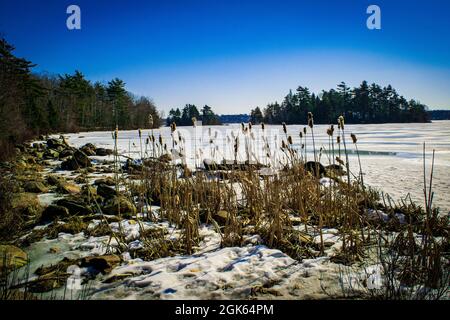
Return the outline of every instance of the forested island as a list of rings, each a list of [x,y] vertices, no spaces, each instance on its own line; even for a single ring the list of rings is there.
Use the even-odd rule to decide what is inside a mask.
[[[291,90],[286,96],[281,104],[277,102],[268,104],[262,111],[258,106],[251,111],[251,123],[263,123],[278,124],[284,122],[288,124],[306,124],[307,112],[313,112],[315,123],[326,124],[335,122],[338,117],[343,115],[348,123],[395,123],[418,122],[429,122],[429,117],[426,106],[415,100],[408,100],[398,94],[391,85],[384,87],[374,83],[370,85],[364,80],[359,87],[351,88],[342,82],[334,89],[327,91],[323,90],[319,95],[312,93],[308,88],[299,86],[294,94]]]
[[[210,106],[206,105],[199,111],[196,105],[190,104],[186,104],[184,108],[181,111],[180,108],[172,109],[170,110],[169,115],[166,121],[168,126],[173,123],[179,126],[185,126],[192,125],[194,119],[202,121],[202,125],[217,125],[221,124],[219,116],[215,114]]]

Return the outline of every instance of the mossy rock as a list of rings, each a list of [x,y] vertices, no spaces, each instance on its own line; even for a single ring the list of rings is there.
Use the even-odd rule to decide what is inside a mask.
[[[42,213],[41,218],[40,220],[44,222],[52,221],[56,219],[57,218],[65,218],[69,217],[69,211],[66,207],[55,205],[49,205]]]
[[[111,199],[117,196],[117,193],[115,189],[105,184],[99,184],[97,187],[97,194],[106,199]]]
[[[65,179],[61,177],[55,176],[57,175],[48,175],[46,179],[48,184],[52,186],[56,186],[65,181]]]
[[[37,181],[28,181],[24,183],[23,187],[26,192],[35,193],[44,193],[48,192],[48,188],[41,182]]]
[[[136,214],[137,209],[133,203],[125,197],[123,196],[118,196],[116,197],[108,200],[102,210],[104,214],[115,215],[120,214],[125,217],[130,217]]]
[[[28,256],[26,252],[19,248],[15,246],[11,245],[0,245],[0,272],[5,269],[8,270],[13,270],[22,267],[28,263]]]
[[[59,183],[57,188],[59,192],[66,194],[78,194],[81,192],[81,188],[77,185],[73,183],[63,181]]]
[[[93,213],[91,208],[83,203],[77,201],[66,199],[61,199],[56,202],[57,206],[61,206],[66,207],[71,215],[88,215]]]

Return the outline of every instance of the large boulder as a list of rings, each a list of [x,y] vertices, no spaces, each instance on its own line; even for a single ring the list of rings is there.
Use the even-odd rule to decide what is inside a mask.
[[[104,178],[98,179],[94,181],[94,185],[97,185],[104,184],[108,186],[115,186],[115,182],[113,178],[109,177]]]
[[[79,150],[78,150],[74,152],[73,156],[62,163],[61,164],[61,168],[64,170],[78,170],[76,169],[91,167],[92,165],[90,160],[87,155],[83,152]]]
[[[28,260],[28,256],[26,252],[19,248],[15,246],[11,245],[0,245],[0,272],[3,270],[11,270],[19,268],[27,264]]]
[[[60,181],[62,182],[59,182],[57,188],[59,192],[67,194],[78,194],[81,192],[81,188],[77,185],[76,184],[64,181]]]
[[[311,161],[309,161],[305,163],[305,170],[311,173],[312,175],[320,177],[324,175],[326,172],[326,170],[324,166],[319,162]]]
[[[58,148],[62,148],[63,149],[67,147],[66,143],[62,140],[52,138],[47,140],[47,145],[49,148],[57,150]]]
[[[111,199],[117,196],[117,193],[115,189],[102,183],[97,186],[97,194],[106,199]]]
[[[92,209],[88,206],[83,203],[67,199],[61,199],[56,202],[57,206],[62,206],[68,209],[69,213],[72,215],[87,215],[92,214]]]
[[[64,159],[73,155],[74,153],[75,152],[71,149],[67,148],[68,149],[65,149],[59,153],[59,159]]]
[[[113,150],[104,148],[98,148],[94,151],[96,151],[96,155],[99,156],[108,156],[113,154]]]
[[[41,217],[41,221],[44,222],[49,222],[54,220],[57,218],[65,218],[69,216],[69,210],[65,207],[57,205],[50,205],[42,212]]]
[[[90,156],[96,155],[96,148],[92,143],[88,143],[86,144],[80,148],[81,151],[87,155]]]
[[[92,268],[102,273],[103,274],[109,273],[115,267],[120,264],[121,260],[119,256],[115,255],[103,255],[101,256],[94,256],[82,258],[80,261],[80,266],[83,267]]]
[[[120,214],[125,217],[130,217],[136,214],[137,209],[136,208],[132,202],[125,197],[123,196],[117,196],[117,197],[107,200],[106,204],[105,205],[102,209],[102,210],[104,214],[115,215]]]
[[[23,187],[26,192],[35,193],[44,193],[48,192],[48,190],[42,182],[34,181],[28,181],[24,183]]]

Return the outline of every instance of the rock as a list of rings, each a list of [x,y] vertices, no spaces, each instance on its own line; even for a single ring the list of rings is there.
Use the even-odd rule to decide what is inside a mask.
[[[48,175],[47,178],[47,183],[50,185],[55,186],[59,184],[60,182],[64,180],[62,177],[60,177],[53,175]]]
[[[66,207],[71,215],[87,215],[92,214],[92,209],[84,204],[82,203],[71,200],[65,199],[61,199],[56,202],[57,206],[61,206]]]
[[[48,192],[48,190],[42,182],[34,181],[27,181],[23,186],[23,187],[26,192],[35,193],[44,193]]]
[[[60,154],[59,153],[57,150],[51,149],[47,149],[43,155],[44,158],[47,159],[59,159]]]
[[[101,256],[94,256],[83,258],[80,261],[80,266],[83,267],[93,268],[97,270],[103,274],[109,273],[115,267],[120,264],[121,260],[119,256],[115,255],[103,255]]]
[[[315,176],[319,176],[319,177],[323,176],[326,172],[325,167],[319,162],[312,161],[308,161],[305,165],[305,170],[311,173]]]
[[[115,215],[119,214],[119,207],[120,209],[120,214],[124,216],[125,217],[130,217],[133,215],[135,215],[137,210],[133,203],[132,203],[125,197],[120,195],[116,197],[107,201],[105,206],[102,209],[104,214]]]
[[[221,210],[215,214],[214,213],[213,218],[219,225],[223,225],[222,226],[226,224],[229,216],[229,213],[227,211]]]
[[[76,169],[91,167],[92,165],[90,160],[87,155],[83,152],[79,150],[78,150],[74,152],[73,156],[65,161],[61,164],[61,168],[64,170],[78,170]]]
[[[380,210],[378,210],[368,209],[366,212],[367,217],[370,221],[375,222],[388,222],[390,218],[389,219],[389,215],[384,212]]]
[[[99,156],[108,156],[113,154],[113,150],[109,149],[102,148],[98,148],[97,150],[96,148],[96,155]]]
[[[164,154],[162,155],[157,159],[161,162],[165,163],[169,163],[172,159],[171,155],[169,154]]]
[[[87,178],[83,175],[78,175],[80,176],[77,176],[74,180],[75,183],[80,184],[85,184],[87,182]]]
[[[59,159],[63,159],[71,156],[75,153],[74,152],[72,149],[65,149],[59,153]]]
[[[52,149],[57,149],[59,147],[64,148],[62,149],[66,148],[66,145],[64,141],[62,140],[60,140],[52,138],[47,140],[47,146]]]
[[[114,180],[110,177],[105,177],[107,178],[98,179],[94,181],[94,185],[98,185],[103,184],[109,186],[115,186],[115,184]]]
[[[58,184],[58,188],[57,188],[59,192],[67,194],[78,194],[81,192],[81,188],[77,185],[69,182],[63,181]]]
[[[342,176],[346,174],[346,172],[342,166],[338,164],[331,164],[325,167],[325,168],[327,172],[329,175],[333,174],[337,176]]]
[[[94,145],[90,143],[88,143],[86,144],[79,149],[88,156],[91,156],[96,155],[96,149]]]
[[[42,212],[41,217],[41,221],[44,222],[49,222],[54,220],[57,218],[64,218],[69,216],[69,210],[65,207],[57,205],[50,205]]]
[[[26,252],[19,248],[15,246],[11,245],[0,245],[0,271],[5,269],[8,270],[13,270],[22,267],[28,263],[28,256]]]
[[[107,184],[99,184],[97,187],[97,194],[106,199],[111,199],[117,196],[117,193],[115,189],[106,185]]]

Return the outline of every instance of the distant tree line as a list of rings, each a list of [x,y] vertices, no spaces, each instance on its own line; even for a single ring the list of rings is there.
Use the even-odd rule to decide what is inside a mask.
[[[181,111],[179,108],[171,109],[167,118],[167,125],[174,123],[178,126],[189,126],[193,124],[193,117],[197,120],[202,121],[202,125],[219,125],[221,124],[219,116],[214,113],[210,106],[206,105],[199,111],[195,105],[191,104],[186,104],[184,108]]]
[[[432,111],[428,111],[429,117],[430,115],[431,120],[450,120],[450,110],[430,110]]]
[[[426,106],[414,100],[406,100],[403,96],[399,95],[391,85],[384,87],[374,84],[368,85],[367,81],[363,81],[359,87],[351,88],[342,82],[334,89],[327,91],[323,90],[321,94],[317,95],[310,92],[308,88],[299,86],[294,94],[290,91],[281,104],[277,102],[268,104],[262,111],[258,106],[250,113],[252,124],[261,122],[277,124],[284,122],[288,124],[306,124],[308,111],[314,113],[314,122],[325,124],[334,123],[339,116],[344,115],[346,123],[358,123],[429,122],[429,117]]]
[[[115,128],[116,124],[122,129],[149,128],[148,118],[151,113],[153,120],[153,127],[159,127],[161,123],[161,118],[153,102],[147,98],[134,96],[126,90],[124,82],[118,78],[109,81],[106,85],[98,82],[92,83],[78,70],[73,74],[53,76],[32,74],[31,69],[36,66],[26,59],[16,57],[13,53],[14,47],[4,39],[0,39],[0,149],[4,157],[11,153],[15,144],[38,135],[59,132],[73,132],[81,130],[109,130]]]

